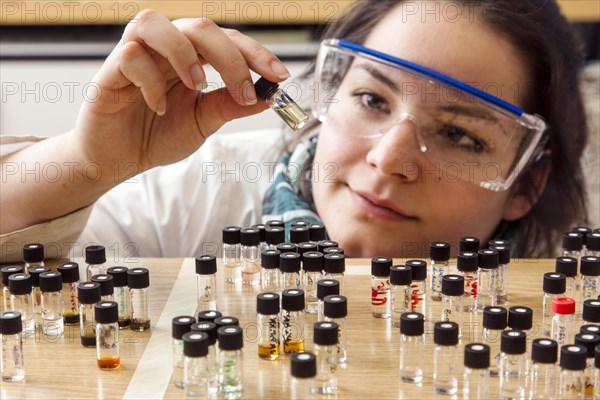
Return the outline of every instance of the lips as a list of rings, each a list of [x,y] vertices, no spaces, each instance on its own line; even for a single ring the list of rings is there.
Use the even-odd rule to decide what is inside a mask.
[[[386,199],[380,198],[372,193],[349,188],[353,198],[359,207],[366,213],[376,217],[388,220],[399,221],[416,220],[417,218],[405,212],[392,202]]]

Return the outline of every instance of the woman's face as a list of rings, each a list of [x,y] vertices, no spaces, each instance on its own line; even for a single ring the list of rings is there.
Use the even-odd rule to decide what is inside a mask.
[[[337,169],[333,180],[320,176],[314,180],[313,193],[317,210],[327,228],[330,237],[340,243],[347,255],[355,257],[371,257],[382,254],[398,257],[425,257],[428,253],[428,244],[433,241],[445,241],[456,244],[461,236],[478,236],[484,244],[491,236],[501,219],[515,219],[523,216],[523,209],[516,210],[510,191],[492,192],[465,180],[446,179],[444,165],[436,165],[420,151],[412,122],[398,124],[376,139],[359,138],[351,132],[343,132],[332,122],[322,123],[315,159],[316,166],[334,165]],[[447,14],[409,14],[401,5],[388,14],[374,29],[363,45],[442,72],[452,77],[484,87],[489,83],[502,90],[496,95],[513,104],[519,103],[515,88],[524,88],[527,80],[526,68],[513,47],[508,41],[464,12],[461,18]],[[342,85],[360,85],[361,75],[356,75],[351,79],[346,79]],[[355,114],[349,106],[344,115],[351,119]],[[346,130],[358,129],[357,124],[346,124]]]

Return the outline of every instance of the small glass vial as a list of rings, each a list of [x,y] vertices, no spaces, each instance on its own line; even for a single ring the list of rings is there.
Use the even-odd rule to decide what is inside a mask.
[[[458,253],[457,258],[457,266],[458,274],[464,277],[463,311],[468,312],[475,312],[477,309],[476,300],[478,292],[477,288],[478,273],[477,275],[478,267],[478,253],[471,251],[463,251]]]
[[[145,268],[132,268],[127,270],[127,280],[131,305],[131,319],[130,328],[134,331],[142,331],[149,330],[151,326],[149,311],[149,271]]]
[[[338,281],[340,286],[340,293],[343,293],[343,279],[345,271],[345,255],[341,253],[333,253],[325,254],[324,252],[324,277],[327,279],[334,279]]]
[[[79,323],[79,302],[77,296],[77,286],[79,283],[80,276],[79,271],[79,265],[74,262],[67,262],[69,263],[64,263],[57,266],[57,271],[61,273],[62,279],[62,288],[61,292],[63,309],[63,320],[65,325],[75,325]]]
[[[22,251],[23,261],[25,262],[24,267],[24,272],[29,274],[29,267],[37,267],[44,266],[44,248],[43,244],[39,243],[30,243],[24,245]]]
[[[258,354],[260,358],[271,361],[279,358],[280,350],[280,324],[279,320],[280,304],[280,296],[276,293],[268,292],[266,293],[261,293],[257,295],[257,323],[259,331]]]
[[[566,283],[566,277],[563,273],[557,272],[549,272],[544,274],[543,281],[543,293],[544,291],[542,309],[542,334],[547,337],[550,337],[551,333],[552,318],[554,314],[552,311],[552,301],[558,297],[565,297]]]
[[[423,314],[427,317],[427,309],[426,305],[427,301],[427,265],[426,261],[413,259],[414,260],[407,260],[406,265],[411,267],[412,274],[411,293],[411,311]]]
[[[305,318],[304,311],[305,295],[303,290],[297,289],[287,289],[282,292],[281,303],[282,312],[281,319],[281,328],[283,347],[285,353],[290,354],[294,352],[302,352],[304,349],[304,322]]]
[[[80,330],[81,344],[85,347],[96,347],[96,336],[94,310],[94,304],[100,301],[100,284],[93,282],[81,282],[78,286],[78,297],[80,305],[79,315],[80,319]]]
[[[584,242],[586,247],[586,256],[593,256],[600,257],[600,232],[591,232],[586,235]]]
[[[308,252],[316,252],[318,247],[317,244],[309,241],[307,242],[302,242],[297,244],[297,249],[298,253],[302,256],[302,261],[303,259],[303,255]]]
[[[308,120],[308,116],[302,109],[284,90],[280,88],[278,83],[271,82],[262,77],[255,83],[256,92],[258,96],[269,104],[270,108],[276,112],[292,130],[296,131],[302,128]]]
[[[106,274],[106,266],[104,265],[106,262],[106,254],[105,247],[100,245],[90,245],[85,248],[85,263],[87,264],[86,271],[86,277],[87,281],[91,281],[92,276],[102,274]]]
[[[326,240],[327,236],[326,229],[324,225],[320,224],[311,224],[309,227],[309,233],[310,241],[314,243],[317,243],[322,240]]]
[[[520,331],[525,333],[527,342],[531,341],[531,337],[532,333],[531,330],[533,326],[533,311],[531,308],[524,306],[514,306],[509,308],[508,313],[508,328],[513,330]],[[526,348],[530,347],[526,343]]]
[[[390,268],[391,300],[391,320],[392,326],[400,327],[400,318],[403,313],[412,311],[411,304],[411,295],[412,291],[411,287],[412,279],[412,270],[411,266],[401,265],[399,266],[393,266]]]
[[[393,263],[391,257],[372,257],[371,264],[371,301],[372,315],[377,318],[391,318],[391,304],[390,281],[390,269]]]
[[[228,226],[222,229],[222,240],[223,244],[222,251],[222,263],[224,268],[225,282],[234,284],[242,281],[241,250],[240,237],[241,239],[241,228],[237,226]]]
[[[7,311],[11,309],[11,296],[9,288],[9,284],[8,277],[14,274],[23,273],[23,267],[15,265],[13,266],[7,266],[0,269],[2,280],[2,286],[3,284],[2,293],[2,311]]]
[[[280,254],[279,250],[269,248],[262,251],[261,258],[262,269],[261,272],[261,292],[280,292],[280,275],[279,264]]]
[[[172,377],[173,383],[176,387],[183,388],[184,386],[184,353],[183,349],[184,345],[183,338],[183,334],[190,332],[192,324],[196,322],[195,318],[191,316],[179,316],[172,319],[173,357],[173,373]]]
[[[560,360],[560,372],[558,398],[562,400],[579,399],[585,398],[584,373],[586,366],[586,359],[587,349],[582,346],[573,344],[568,344],[561,347]]]
[[[283,243],[279,243],[276,247],[276,249],[280,251],[282,254],[285,253],[298,253],[298,246],[294,243],[285,242]]]
[[[400,378],[403,382],[414,383],[420,383],[423,379],[423,370],[425,346],[424,323],[424,318],[423,314],[410,312],[401,315],[401,320],[400,331],[401,335],[400,352]]]
[[[317,362],[316,357],[313,353],[307,352],[300,353],[293,353],[291,356],[291,374],[293,378],[292,383],[292,398],[296,398],[301,399],[310,397],[311,389],[315,386],[314,382],[317,372]]]
[[[510,253],[510,246],[497,245],[493,245],[489,248],[498,251],[499,261],[499,266],[497,270],[496,281],[495,279],[496,289],[496,305],[504,305],[508,303],[508,279],[509,275]]]
[[[114,294],[114,285],[113,276],[106,274],[100,274],[92,276],[91,281],[99,283],[100,287],[101,295],[101,300],[99,301],[104,301],[108,302],[114,300],[113,296]]]
[[[239,319],[235,317],[225,316],[224,316],[213,319],[213,323],[217,326],[217,330],[222,327],[229,326],[239,326]]]
[[[464,352],[463,399],[476,400],[489,398],[489,383],[490,349],[488,345],[480,343],[471,343],[464,346]]]
[[[327,321],[323,321],[314,323],[314,352],[317,362],[317,374],[314,381],[314,385],[311,389],[312,393],[319,394],[333,394],[337,392],[337,377],[336,373],[338,364],[337,357],[338,326],[335,322]]]
[[[309,228],[308,225],[294,225],[290,227],[290,242],[298,245],[299,243],[309,242],[310,238]]]
[[[449,272],[450,247],[449,243],[443,242],[434,242],[429,245],[430,269],[430,299],[434,301],[441,301],[442,299],[441,289],[442,283],[442,277]]]
[[[434,341],[435,345],[434,352],[434,365],[433,380],[435,392],[439,394],[450,395],[456,394],[458,390],[458,352],[459,326],[454,322],[436,322],[434,325]]]
[[[448,274],[443,276],[442,281],[442,304],[441,321],[446,322],[450,321],[458,323],[459,328],[459,335],[460,337],[463,321],[463,305],[464,283],[464,278],[460,275]]]
[[[123,266],[116,266],[107,269],[107,274],[113,277],[114,287],[114,292],[113,296],[114,300],[118,304],[119,318],[118,323],[121,330],[129,327],[131,322],[131,306],[130,302],[129,289],[127,286],[127,274],[128,268]]]
[[[581,302],[584,302],[590,299],[597,300],[600,293],[600,257],[592,256],[582,256],[580,263],[581,285]]]
[[[259,237],[260,241],[259,248],[259,253],[266,249],[267,248],[265,232],[266,225],[264,224],[255,224],[250,227],[259,231]]]
[[[295,252],[281,252],[279,262],[282,281],[282,290],[291,289],[302,289],[302,283],[300,274],[301,268],[301,255]]]
[[[216,278],[217,268],[216,257],[213,255],[202,255],[195,258],[195,270],[197,278],[197,306],[196,313],[201,311],[212,310],[217,310],[217,291]]]
[[[31,266],[28,273],[31,277],[32,289],[32,294],[34,314],[35,328],[41,330],[42,322],[41,291],[39,283],[39,275],[42,273],[51,271],[48,267],[44,266]]]
[[[497,251],[490,249],[483,249],[478,252],[479,257],[478,258],[479,267],[478,272],[478,281],[477,286],[478,292],[476,301],[478,310],[484,309],[485,307],[496,306],[496,278],[499,265],[499,256]]]
[[[568,256],[556,257],[555,272],[564,274],[566,277],[566,283],[565,296],[571,298],[576,299],[578,295],[577,284],[578,263],[578,259],[573,257]]]
[[[587,349],[586,362],[586,368],[584,372],[584,376],[585,398],[592,399],[594,392],[595,379],[594,350],[596,346],[600,345],[600,334],[581,333],[574,335],[574,344],[582,346]]]
[[[20,382],[24,380],[25,374],[23,356],[22,331],[22,321],[21,314],[17,311],[6,311],[0,314],[0,342],[2,358],[0,365],[0,375],[3,382]]]
[[[61,291],[62,287],[62,276],[60,272],[49,271],[39,275],[40,288],[42,292],[42,331],[44,335],[51,336],[62,336],[64,330],[63,313],[63,307]]]
[[[563,297],[553,299],[552,305],[552,309],[555,314],[552,319],[551,334],[551,338],[557,342],[559,346],[561,346],[571,342],[573,337],[575,305],[575,301],[572,299]]]
[[[317,251],[324,253],[325,249],[329,248],[338,247],[339,247],[338,242],[326,239],[327,240],[322,240],[317,243],[318,247]]]
[[[186,332],[182,337],[184,362],[183,367],[183,380],[182,385],[186,398],[198,398],[207,399],[210,395],[209,387],[210,375],[210,369],[208,355],[209,339],[207,334],[203,332]]]
[[[265,240],[267,245],[266,249],[272,250],[276,250],[278,245],[285,242],[285,230],[283,226],[271,226],[267,225],[265,229]]]
[[[556,399],[556,388],[558,380],[558,370],[556,366],[558,347],[556,341],[549,339],[535,339],[532,343],[532,350],[531,354],[532,360],[531,371],[530,369],[529,399],[537,400]]]
[[[304,281],[305,299],[306,302],[305,307],[305,311],[310,314],[318,314],[317,282],[324,277],[323,276],[324,257],[323,253],[316,251],[309,251],[311,252],[306,252],[302,255],[304,275],[303,277]]]
[[[208,389],[210,395],[215,395],[219,389],[219,370],[216,345],[217,337],[217,326],[213,322],[207,321],[199,321],[199,322],[191,325],[191,332],[203,332],[208,334],[208,352],[207,356],[209,377],[208,380]]]
[[[97,365],[102,370],[113,370],[118,369],[121,365],[119,342],[118,309],[118,304],[113,301],[101,301],[94,304],[94,309],[96,324],[96,333]]]
[[[317,288],[318,308],[317,321],[324,321],[324,298],[329,295],[340,295],[340,286],[338,281],[334,279],[322,279],[317,282]]]
[[[242,352],[243,342],[243,330],[238,326],[229,325],[221,327],[217,329],[219,348],[218,360],[219,368],[219,381],[220,395],[225,399],[240,399],[243,395],[243,356]]]
[[[476,237],[462,237],[459,241],[459,253],[462,252],[466,252],[477,253],[480,248],[480,239]]]
[[[19,273],[10,275],[8,279],[9,283],[9,288],[11,295],[11,303],[10,310],[19,312],[22,318],[23,334],[25,336],[32,336],[35,332],[34,309],[33,304],[31,276],[29,274]]]
[[[583,310],[582,314],[584,325],[596,324],[600,324],[600,300],[594,300],[590,299],[584,301],[583,306]]]
[[[562,243],[562,256],[566,256],[575,258],[579,259],[581,257],[584,244],[584,235],[579,232],[568,232],[563,234]]]
[[[254,228],[241,229],[240,236],[241,251],[242,273],[242,283],[249,286],[260,285],[261,264],[260,241],[260,233],[258,229]]]
[[[482,336],[483,342],[487,344],[490,348],[491,359],[489,369],[490,376],[495,377],[499,376],[499,365],[501,335],[507,326],[507,310],[503,307],[497,307],[486,307],[483,312],[483,329]]]
[[[526,340],[526,335],[523,331],[507,330],[501,333],[500,374],[500,398],[505,399],[520,399],[525,398],[527,371]]]
[[[347,360],[347,325],[346,321],[347,313],[347,297],[340,295],[329,295],[324,298],[324,321],[335,322],[338,326],[337,360],[339,364],[345,364]]]

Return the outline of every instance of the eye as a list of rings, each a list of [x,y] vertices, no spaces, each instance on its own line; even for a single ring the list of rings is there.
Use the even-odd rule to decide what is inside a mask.
[[[483,142],[469,133],[465,130],[461,128],[454,126],[444,126],[441,133],[447,137],[455,146],[477,153],[481,153],[485,150],[485,146]]]
[[[371,112],[378,112],[389,113],[390,111],[389,106],[386,100],[382,97],[376,94],[368,92],[360,92],[360,93],[353,94],[358,104],[364,109]]]

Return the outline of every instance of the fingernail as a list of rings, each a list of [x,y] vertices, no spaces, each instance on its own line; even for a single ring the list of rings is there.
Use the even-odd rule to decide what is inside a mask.
[[[245,100],[245,104],[248,105],[253,105],[257,103],[257,97],[254,85],[253,83],[249,81],[245,81],[242,87],[242,93]]]
[[[278,60],[274,60],[271,64],[271,68],[277,75],[280,79],[286,79],[290,77],[290,73],[289,72],[282,62]]]
[[[156,113],[158,114],[156,115],[163,116],[166,112],[167,100],[166,95],[163,95],[159,101],[158,104]]]
[[[193,82],[195,87],[198,91],[202,90],[206,88],[205,75],[200,65],[196,63],[192,67],[190,71],[191,78]]]

